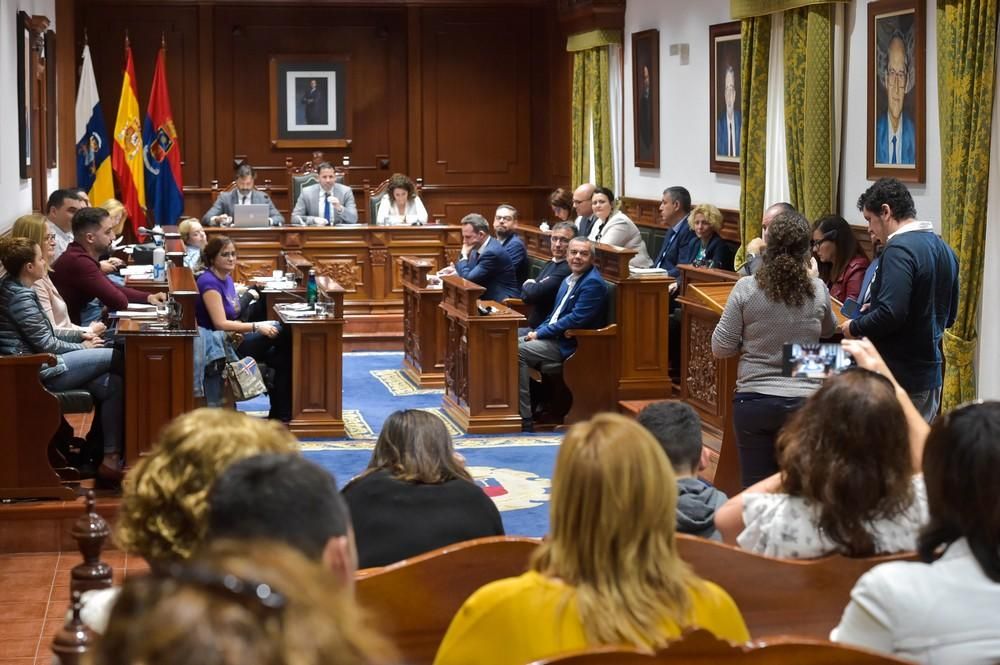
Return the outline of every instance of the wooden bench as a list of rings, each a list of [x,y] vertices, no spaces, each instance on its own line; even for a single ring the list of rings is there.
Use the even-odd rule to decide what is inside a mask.
[[[540,540],[530,538],[498,536],[477,539],[449,546],[376,570],[356,580],[356,597],[359,605],[369,611],[383,634],[395,644],[400,653],[400,661],[413,665],[432,663],[438,647],[453,617],[466,599],[475,591],[489,582],[519,575],[527,570],[527,564]]]
[[[832,555],[816,559],[795,560],[766,557],[715,541],[679,534],[677,538],[680,556],[690,564],[699,577],[716,583],[729,593],[739,608],[752,635],[792,634],[827,640],[831,630],[838,624],[857,579],[874,566],[888,561],[917,560],[914,552],[863,558],[850,558],[839,555]]]

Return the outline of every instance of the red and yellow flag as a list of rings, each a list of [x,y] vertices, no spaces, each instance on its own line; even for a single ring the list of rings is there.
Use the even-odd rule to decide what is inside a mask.
[[[112,168],[118,182],[122,202],[128,214],[133,230],[145,225],[145,196],[142,129],[131,48],[126,39],[126,62],[120,99],[113,137]]]

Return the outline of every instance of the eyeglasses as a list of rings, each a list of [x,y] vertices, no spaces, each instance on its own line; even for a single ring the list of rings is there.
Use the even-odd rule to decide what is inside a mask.
[[[269,611],[280,612],[287,606],[287,599],[285,595],[273,589],[268,584],[244,579],[232,574],[223,574],[202,566],[178,564],[174,563],[168,566],[162,579],[170,579],[182,584],[197,586],[230,598],[246,606],[248,603]]]
[[[897,70],[893,68],[887,68],[886,73],[886,78],[889,86],[903,87],[906,83],[907,77],[906,71],[902,70]]]
[[[814,249],[818,248],[819,246],[825,242],[830,241],[830,239],[826,238],[821,238],[823,239],[815,240],[817,239],[811,240],[811,247]]]
[[[514,219],[512,215],[496,215],[494,220],[505,221],[513,221],[513,218]]]
[[[550,244],[567,244],[571,240],[559,235],[551,235],[550,238]]]
[[[219,256],[226,258],[236,258],[239,254],[235,251],[230,251],[228,252],[220,252]]]

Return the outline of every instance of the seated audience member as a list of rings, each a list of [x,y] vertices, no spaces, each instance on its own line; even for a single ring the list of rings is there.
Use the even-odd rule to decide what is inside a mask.
[[[106,278],[98,263],[100,257],[106,253],[114,239],[112,220],[107,211],[101,208],[81,208],[73,218],[74,240],[54,263],[51,277],[53,283],[65,300],[70,319],[76,324],[81,324],[81,312],[90,301],[96,299],[111,311],[125,310],[129,302],[156,304],[166,301],[166,293],[149,294],[139,290],[115,284]]]
[[[442,270],[441,275],[456,274],[486,288],[481,299],[499,301],[519,295],[519,287],[511,257],[497,240],[489,236],[489,225],[482,215],[472,213],[464,217],[461,222],[463,243],[460,260],[455,264]]]
[[[386,419],[366,470],[348,483],[343,492],[352,516],[360,568],[383,566],[455,543],[480,537],[502,535],[504,531],[499,511],[493,502],[475,482],[455,453],[451,438],[440,418],[423,411],[410,409],[395,412]]]
[[[760,268],[753,276],[741,278],[732,290],[712,337],[712,349],[715,356],[721,358],[739,355],[736,390],[733,396],[733,424],[737,442],[743,487],[747,487],[769,476],[778,470],[774,449],[774,440],[785,421],[819,385],[819,380],[783,376],[783,348],[786,343],[815,344],[834,332],[836,324],[827,290],[819,279],[809,277],[805,265],[810,249],[810,227],[805,218],[795,211],[778,214],[770,226],[768,245]]]
[[[664,190],[659,208],[661,218],[668,228],[661,249],[652,266],[666,270],[668,274],[676,279],[680,276],[679,265],[691,263],[693,259],[690,255],[691,241],[694,237],[694,233],[688,221],[689,214],[691,210],[691,195],[685,187],[673,186]],[[676,289],[676,281],[670,287],[672,294]]]
[[[74,232],[72,226],[72,221],[77,211],[87,206],[74,191],[66,189],[57,189],[50,194],[46,205],[48,230],[55,235],[56,244],[55,255],[56,261],[74,240]]]
[[[927,439],[922,465],[927,489],[929,520],[917,540],[921,562],[895,562],[879,565],[860,578],[852,592],[851,599],[831,639],[926,664],[985,665],[1000,662],[1000,538],[1000,486],[996,480],[1000,472],[1000,402],[971,404],[954,410],[936,420]]]
[[[721,541],[721,536],[715,527],[714,518],[716,510],[725,503],[728,497],[724,493],[698,478],[698,472],[704,469],[701,420],[692,407],[685,403],[677,401],[663,401],[650,404],[639,413],[638,423],[652,434],[666,454],[675,474],[679,494],[676,511],[678,532]]]
[[[203,269],[201,262],[201,253],[207,243],[207,236],[201,224],[196,218],[189,217],[183,219],[178,226],[178,231],[185,246],[184,266],[196,272]]]
[[[495,212],[494,227],[495,235],[510,257],[514,268],[518,284],[523,283],[528,277],[530,270],[530,262],[528,258],[527,251],[521,238],[516,233],[518,214],[517,210],[508,204],[501,204]]]
[[[303,188],[292,212],[292,223],[298,225],[319,225],[356,224],[358,220],[358,212],[351,187],[336,182],[335,168],[329,162],[322,162],[317,168],[319,183]]]
[[[614,195],[611,190],[603,187],[596,187],[592,199],[592,207],[595,220],[586,238],[596,243],[602,243],[626,249],[633,249],[638,252],[630,261],[630,267],[646,268],[652,265],[647,249],[637,227],[623,212],[614,210]]]
[[[242,163],[236,170],[236,184],[234,188],[219,194],[212,206],[203,216],[201,221],[204,226],[226,226],[232,224],[236,205],[259,204],[267,204],[269,207],[268,218],[271,225],[280,226],[284,224],[284,219],[277,209],[269,196],[255,187],[255,171],[249,163]]]
[[[376,225],[424,224],[428,223],[428,214],[420,198],[416,192],[416,188],[411,179],[401,173],[395,173],[389,180],[386,191],[380,198],[376,214]]]
[[[129,575],[112,610],[106,633],[98,639],[88,662],[97,665],[368,665],[394,662],[395,653],[387,641],[370,628],[362,611],[330,572],[285,544],[270,542],[219,541],[192,561],[173,563],[148,575]]]
[[[313,561],[318,561],[335,574],[342,586],[352,588],[357,567],[357,557],[348,509],[336,486],[335,478],[324,469],[298,455],[273,453],[253,456],[236,462],[228,467],[213,485],[208,496],[209,511],[205,541],[210,542],[220,539],[243,540],[272,540],[290,545]]]
[[[593,212],[592,201],[593,194],[596,188],[594,184],[590,183],[582,183],[573,193],[572,204],[576,217],[575,222],[579,236],[588,237],[596,218]]]
[[[234,243],[227,236],[215,235],[206,245],[202,253],[205,270],[196,278],[200,296],[196,305],[196,319],[199,327],[209,330],[240,333],[244,336],[235,351],[241,358],[249,356],[273,369],[275,373],[273,387],[269,392],[270,405],[269,418],[288,422],[291,418],[291,364],[292,348],[290,332],[275,321],[249,322],[239,320],[240,302],[232,275],[236,267],[237,253]],[[205,392],[207,401],[212,404],[221,403],[221,395],[216,394],[221,388],[221,383],[208,375],[215,369],[209,366],[206,370]]]
[[[813,227],[812,240],[813,253],[818,263],[820,276],[829,289],[831,297],[843,302],[849,298],[858,300],[862,282],[870,262],[858,242],[848,222],[838,215],[828,215],[816,221]]]
[[[299,443],[289,431],[276,423],[248,416],[232,410],[202,408],[181,415],[164,427],[152,452],[141,458],[125,477],[121,507],[114,528],[114,540],[118,547],[144,559],[154,571],[167,568],[170,564],[188,559],[202,544],[208,525],[209,506],[206,497],[219,475],[230,465],[243,458],[266,453],[297,453]],[[119,592],[118,588],[85,592],[82,620],[99,634],[105,631],[110,610]]]
[[[572,198],[572,194],[564,188],[558,188],[549,195],[549,203],[553,216],[559,221],[570,221],[574,215],[574,208]]]
[[[556,295],[563,281],[571,272],[566,260],[568,244],[576,235],[577,229],[572,222],[562,221],[555,224],[550,235],[550,249],[553,257],[542,269],[536,279],[527,279],[521,287],[521,299],[532,307],[528,319],[528,326],[533,329],[538,327],[551,312],[555,304]]]
[[[99,206],[108,212],[112,220],[114,233],[116,237],[121,236],[124,231],[125,225],[128,219],[128,212],[123,204],[117,199],[112,198],[106,200]]]
[[[92,205],[90,200],[88,191],[83,189],[79,187],[70,187],[66,189],[70,194],[74,196],[79,200],[83,202],[85,207],[91,207]]]
[[[740,275],[749,276],[755,274],[762,264],[763,258],[763,253],[767,243],[769,226],[776,216],[782,213],[797,212],[793,205],[786,202],[778,202],[768,207],[763,213],[761,223],[761,237],[752,239],[747,245],[745,261],[738,271]]]
[[[593,247],[589,239],[575,238],[569,242],[567,259],[571,272],[563,281],[556,295],[554,308],[543,318],[543,323],[519,341],[519,407],[523,427],[529,431],[533,425],[533,415],[530,394],[530,370],[539,368],[548,363],[561,363],[576,350],[576,340],[565,336],[566,331],[572,329],[597,329],[606,323],[607,286],[599,271],[593,264]]]
[[[729,246],[720,234],[723,221],[721,211],[712,204],[699,204],[692,209],[689,215],[689,224],[695,236],[691,239],[688,252],[693,264],[712,268],[733,271],[733,253]]]
[[[858,557],[914,550],[918,531],[927,521],[927,497],[920,465],[928,427],[868,340],[845,340],[844,347],[862,367],[832,377],[793,415],[779,434],[777,444],[780,471],[731,498],[716,514],[716,524],[725,541],[764,555],[793,558],[809,558],[835,553]]]
[[[110,373],[112,349],[104,346],[98,335],[77,329],[55,329],[41,306],[33,285],[47,275],[48,265],[38,244],[26,238],[7,237],[0,240],[0,260],[8,274],[0,284],[0,355],[24,355],[48,353],[56,356],[56,366],[41,366],[39,373],[42,385],[55,392],[76,389],[88,390],[97,404],[103,441],[103,458],[96,476],[103,483],[114,485],[122,480],[121,455],[123,448],[123,383],[121,377]]]
[[[36,281],[33,287],[43,310],[56,332],[65,329],[83,332],[85,339],[101,335],[107,329],[103,323],[96,321],[87,326],[78,326],[70,320],[66,304],[51,280],[50,273]],[[11,230],[11,237],[28,239],[38,244],[50,268],[54,259],[55,247],[55,235],[49,230],[44,217],[39,214],[30,214],[17,218]],[[0,278],[7,273],[0,266]]]
[[[669,462],[651,435],[635,422],[617,414],[604,414],[571,426],[559,448],[552,480],[549,535],[538,547],[525,574],[487,584],[467,599],[452,621],[435,657],[435,665],[516,665],[600,645],[625,645],[645,650],[662,647],[688,629],[702,628],[725,640],[744,642],[750,637],[739,611],[724,589],[696,577],[678,555],[675,534],[677,488]]]

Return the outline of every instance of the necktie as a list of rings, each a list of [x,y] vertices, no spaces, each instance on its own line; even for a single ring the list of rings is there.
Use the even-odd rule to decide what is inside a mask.
[[[241,202],[240,200],[241,205],[245,205],[248,203],[247,198],[248,198],[247,195],[242,195],[241,198]]]
[[[329,196],[328,194],[324,196],[325,200],[324,212],[324,216],[328,223],[331,221],[331,206]]]
[[[893,136],[892,139],[892,144],[891,163],[896,165],[897,161],[897,153],[896,151],[897,137]]]
[[[663,247],[658,258],[656,267],[665,268],[665,264],[668,251],[677,233],[672,229],[668,229],[667,234],[663,242]]]
[[[478,250],[472,250],[469,255],[468,264],[469,262],[470,267],[475,265],[477,263],[479,254]]]
[[[734,145],[734,128],[733,123],[731,120],[727,123],[728,125],[728,144],[729,142],[728,151],[728,156],[732,157],[735,156]]]

